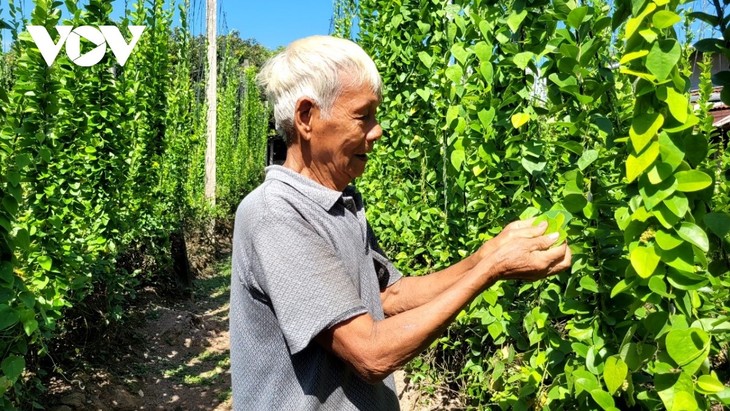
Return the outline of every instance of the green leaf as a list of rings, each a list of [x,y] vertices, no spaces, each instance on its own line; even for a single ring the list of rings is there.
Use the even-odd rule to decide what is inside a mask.
[[[655,232],[655,236],[656,244],[663,250],[670,250],[675,248],[683,243],[683,241],[672,233],[661,229]]]
[[[445,71],[445,76],[454,83],[461,83],[463,75],[463,71],[461,67],[458,65],[450,65]]]
[[[0,304],[0,330],[6,329],[18,323],[19,319],[17,312],[6,304]]]
[[[636,278],[635,278],[630,281],[628,281],[625,279],[620,280],[613,288],[611,292],[610,297],[612,298],[621,293],[629,289],[634,287],[637,283]]]
[[[570,11],[568,15],[566,20],[569,25],[573,28],[578,29],[583,22],[584,22],[585,18],[588,13],[589,9],[586,5],[581,7],[578,7]]]
[[[461,65],[465,65],[468,57],[470,53],[466,50],[464,48],[462,44],[460,43],[455,43],[451,48],[451,52],[454,57]]]
[[[718,24],[718,16],[702,12],[693,12],[688,14],[689,17],[694,19],[698,19],[703,21],[707,23],[711,26],[717,26]]]
[[[641,153],[645,146],[650,143],[664,123],[664,117],[659,113],[645,113],[634,117],[629,132],[629,134],[635,153]]]
[[[710,186],[712,182],[712,178],[704,172],[697,170],[690,170],[686,171],[676,172],[675,177],[678,183],[677,190],[684,192],[692,192],[701,190]]]
[[[669,410],[697,410],[698,408],[694,395],[693,383],[690,375],[684,372],[677,374],[656,374],[654,377],[654,383],[656,390],[664,405],[664,409]]]
[[[507,19],[507,24],[511,31],[515,33],[517,32],[522,22],[527,15],[527,10],[523,10],[519,12],[512,11]]]
[[[42,268],[46,271],[50,271],[52,266],[52,261],[50,257],[46,256],[41,256],[39,257],[38,257],[37,261],[41,267]]]
[[[433,63],[433,59],[431,55],[424,51],[418,52],[418,56],[420,60],[426,67],[430,69]]]
[[[683,222],[677,230],[678,235],[683,239],[691,243],[701,249],[705,253],[709,251],[709,241],[707,236],[703,229],[693,223],[687,222]]]
[[[628,20],[626,24],[625,33],[625,39],[628,40],[633,36],[640,25],[646,17],[656,9],[657,5],[653,2],[649,2],[644,11],[635,17]]]
[[[474,52],[477,56],[481,62],[490,62],[493,53],[491,47],[487,43],[483,41],[478,41],[473,47]]]
[[[597,150],[591,149],[584,151],[582,156],[578,159],[577,164],[580,170],[582,171],[589,166],[593,162],[598,159],[599,154]]]
[[[649,54],[649,50],[639,50],[633,52],[627,53],[623,55],[619,62],[622,65],[639,58],[641,58]]]
[[[512,115],[510,120],[514,128],[519,128],[530,120],[530,115],[526,113],[517,113],[513,115]]]
[[[630,253],[630,261],[632,266],[640,277],[645,278],[649,278],[654,272],[658,265],[660,258],[653,247],[638,246]]]
[[[671,11],[665,10],[660,10],[655,13],[652,17],[652,22],[655,27],[659,29],[662,29],[670,27],[682,20],[681,19],[680,16],[675,13]]]
[[[604,410],[615,410],[615,402],[610,394],[600,389],[595,389],[590,391],[590,394],[594,401]]]
[[[634,180],[652,165],[659,155],[659,144],[653,141],[649,146],[641,155],[637,156],[630,154],[626,162],[626,173],[629,184]]]
[[[713,213],[709,213],[704,216],[704,221],[709,230],[717,236],[726,240],[726,241],[730,241],[730,217],[727,213],[715,212]]]
[[[666,284],[661,276],[653,276],[649,279],[648,286],[650,290],[659,295],[663,297],[669,298],[673,297],[667,293],[667,289]]]
[[[672,87],[666,87],[666,99],[664,99],[668,106],[670,112],[675,119],[681,123],[687,121],[689,114],[689,98],[683,94],[679,93]]]
[[[679,192],[680,193],[675,192],[673,196],[664,200],[663,203],[673,214],[680,218],[683,218],[689,210],[689,202],[687,198],[683,193]]]
[[[623,384],[628,374],[628,367],[624,361],[618,356],[611,356],[606,359],[604,367],[603,376],[609,394],[613,395]]]
[[[465,152],[466,151],[457,149],[457,150],[452,151],[451,156],[451,163],[457,171],[461,169],[462,163],[464,162],[465,158]]]
[[[2,370],[7,378],[12,381],[16,381],[20,376],[25,367],[25,361],[23,357],[16,355],[11,354],[1,362],[3,363],[1,365]]]
[[[667,351],[670,357],[686,372],[690,375],[694,374],[699,368],[709,353],[709,346],[710,339],[706,332],[697,328],[690,328],[681,330],[672,330],[667,334],[665,342]]]
[[[513,61],[517,67],[523,70],[527,67],[534,56],[535,55],[531,52],[527,51],[526,52],[522,52],[518,53],[513,57]]]
[[[666,79],[677,64],[681,56],[681,47],[675,39],[665,39],[654,43],[646,59],[646,68],[655,76],[658,81],[662,81]]]
[[[704,394],[712,394],[720,392],[724,390],[725,386],[719,381],[715,375],[701,375],[697,380],[697,387],[700,392]]]

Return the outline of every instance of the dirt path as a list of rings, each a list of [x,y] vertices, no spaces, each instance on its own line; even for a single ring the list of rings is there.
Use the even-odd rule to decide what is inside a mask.
[[[230,410],[230,392],[228,314],[230,271],[230,258],[217,263],[213,274],[206,278],[196,278],[192,298],[162,298],[151,288],[143,290],[131,308],[129,326],[137,329],[126,330],[118,341],[112,341],[101,365],[98,360],[88,359],[78,370],[51,378],[49,395],[44,401],[47,409],[54,411],[99,410],[212,410],[221,411]]]
[[[202,410],[231,411],[231,403],[228,313],[230,274],[230,256],[218,263],[208,276],[195,280],[192,297],[162,298],[151,287],[142,291],[129,312],[128,328],[106,346],[86,348],[86,353],[96,353],[97,358],[77,358],[74,370],[56,374],[49,382],[49,394],[41,404],[52,411],[109,410],[131,411],[136,410],[168,410],[173,411]],[[459,409],[435,398],[422,395],[409,383],[405,373],[400,371],[395,374],[402,411],[419,411],[443,409]]]

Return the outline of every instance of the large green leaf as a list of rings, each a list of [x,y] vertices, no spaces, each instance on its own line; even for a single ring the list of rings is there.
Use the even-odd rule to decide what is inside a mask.
[[[657,267],[660,259],[655,250],[654,247],[638,246],[630,253],[630,261],[632,266],[640,277],[644,278],[648,278],[653,274]]]
[[[681,17],[675,13],[671,11],[667,10],[658,10],[652,17],[652,22],[655,28],[661,29],[668,28],[681,21]]]
[[[16,355],[10,355],[2,361],[1,366],[2,370],[7,378],[13,381],[17,380],[20,376],[25,367],[25,361],[23,357]]]
[[[655,42],[646,58],[646,66],[650,73],[654,75],[658,81],[662,81],[666,79],[677,64],[681,56],[681,45],[674,39],[666,39]]]
[[[709,186],[712,182],[712,178],[704,172],[697,170],[689,170],[687,171],[680,171],[675,174],[678,184],[677,189],[678,191],[687,192],[699,191]]]
[[[641,114],[635,117],[632,122],[629,134],[635,153],[640,153],[646,146],[657,134],[664,123],[664,117],[659,113],[651,113],[647,114]]]
[[[722,213],[718,212],[716,213],[709,213],[704,216],[704,221],[710,231],[719,237],[724,239],[730,242],[730,216],[726,213]]]
[[[626,173],[628,182],[632,182],[652,165],[659,155],[659,144],[653,141],[646,150],[641,155],[637,156],[630,154],[626,162]]]
[[[688,328],[690,329],[672,330],[667,334],[665,342],[667,351],[669,355],[675,362],[679,366],[687,373],[691,375],[697,371],[709,353],[710,342],[710,338],[705,331],[697,328]]]
[[[707,236],[705,232],[700,227],[693,223],[687,222],[683,222],[677,230],[678,235],[683,239],[691,243],[701,249],[705,253],[709,251],[709,241]]]
[[[623,384],[628,374],[628,367],[624,361],[618,356],[613,356],[606,358],[603,375],[604,380],[609,393],[614,394]]]

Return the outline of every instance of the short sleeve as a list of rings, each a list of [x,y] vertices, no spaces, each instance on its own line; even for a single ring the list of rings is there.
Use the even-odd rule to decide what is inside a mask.
[[[402,278],[402,274],[400,272],[388,258],[385,253],[380,247],[376,236],[369,223],[367,226],[367,235],[375,270],[381,291],[390,286]]]
[[[252,247],[256,258],[253,274],[270,301],[291,354],[294,354],[304,349],[319,332],[351,317],[367,312],[351,276],[331,245],[322,237],[304,220],[280,219],[272,217],[262,220],[253,237]]]

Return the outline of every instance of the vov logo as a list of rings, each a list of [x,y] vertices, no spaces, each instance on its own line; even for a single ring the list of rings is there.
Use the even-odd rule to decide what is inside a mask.
[[[75,28],[71,26],[55,26],[60,37],[57,43],[54,43],[45,27],[29,25],[27,29],[49,67],[53,64],[61,49],[65,43],[67,56],[78,66],[89,67],[99,63],[106,53],[106,44],[108,44],[119,65],[123,66],[126,62],[146,27],[142,26],[127,26],[133,38],[128,44],[116,26],[80,26]],[[81,50],[81,37],[97,45],[94,49],[82,55]]]

